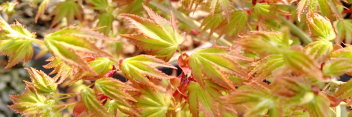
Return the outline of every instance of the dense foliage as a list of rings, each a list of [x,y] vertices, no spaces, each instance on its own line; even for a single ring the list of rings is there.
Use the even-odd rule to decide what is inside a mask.
[[[220,117],[289,116],[338,117],[351,116],[352,81],[344,82],[339,81],[339,76],[352,73],[352,22],[351,18],[352,8],[347,8],[352,5],[352,0],[194,0],[65,0],[60,1],[52,0],[24,1],[39,7],[34,21],[39,22],[48,17],[52,17],[50,33],[40,37],[34,32],[28,30],[18,22],[9,24],[5,18],[0,18],[0,54],[10,57],[5,68],[9,69],[20,62],[27,63],[34,57],[34,46],[42,49],[36,56],[37,59],[48,53],[52,55],[44,67],[53,71],[49,74],[31,67],[25,68],[30,76],[30,81],[23,81],[26,86],[25,91],[21,94],[11,96],[13,104],[8,107],[25,116],[59,117],[64,116],[94,116],[107,117],[112,116],[183,117],[194,116]],[[4,16],[9,17],[15,12],[16,2],[7,2],[2,4],[0,9]],[[131,55],[122,54],[122,50],[128,46],[125,40],[137,47],[139,52]],[[170,63],[177,63],[182,72],[177,77],[176,73],[166,74],[160,70],[164,68],[179,69]],[[122,74],[128,81],[121,81],[111,76],[115,74]],[[202,44],[197,48],[186,46],[187,42],[196,42]],[[93,9],[95,15],[88,21],[87,9]]]

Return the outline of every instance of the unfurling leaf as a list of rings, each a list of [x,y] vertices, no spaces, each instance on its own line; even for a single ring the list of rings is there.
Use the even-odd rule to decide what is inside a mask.
[[[55,79],[53,79],[45,74],[44,72],[36,70],[37,69],[32,68],[28,68],[27,70],[30,76],[33,86],[41,93],[47,94],[48,93],[52,93],[56,91],[57,89],[57,85],[54,80]]]
[[[309,44],[305,47],[305,53],[311,57],[318,63],[322,63],[331,53],[333,49],[333,47],[332,43],[326,40],[319,40],[314,42],[313,42]]]
[[[202,49],[198,50],[191,55],[189,59],[189,62],[192,73],[197,80],[197,81],[201,83],[202,86],[204,86],[204,82],[207,78],[221,86],[231,89],[235,89],[233,83],[230,78],[230,76],[233,76],[241,78],[247,78],[247,74],[244,72],[242,67],[237,63],[236,62],[236,57],[230,54],[230,53],[227,48],[215,47],[210,47],[212,48]]]
[[[111,78],[102,78],[95,81],[95,87],[98,91],[111,98],[116,100],[117,101],[124,103],[129,100],[134,101],[135,101],[135,99],[129,95],[127,91],[135,90],[134,88],[125,84],[118,80]]]
[[[314,61],[305,54],[301,52],[297,51],[288,51],[284,53],[283,52],[284,60],[286,65],[293,70],[298,73],[302,73],[310,77],[313,77],[317,79],[322,79],[322,75],[320,70],[316,62]]]
[[[128,39],[129,39],[141,48],[152,53],[154,55],[166,61],[168,61],[176,51],[177,50],[179,45],[183,42],[184,39],[179,35],[177,30],[176,29],[176,22],[173,20],[170,22],[153,12],[152,10],[145,6],[144,7],[144,8],[147,12],[150,18],[150,19],[143,18],[135,15],[129,14],[123,14],[120,16],[128,20],[131,24],[136,30],[142,34],[124,34],[120,36],[122,36]]]
[[[166,113],[171,109],[169,107],[171,103],[171,95],[167,94],[169,93],[164,93],[159,91],[155,91],[149,90],[147,89],[142,95],[141,97],[137,99],[137,107],[141,109],[142,109],[141,114],[144,117],[165,117]]]
[[[138,56],[137,56],[125,59],[120,65],[120,68],[127,78],[133,82],[140,83],[140,84],[154,86],[154,84],[147,78],[167,79],[174,78],[172,77],[167,75],[158,70],[157,67],[163,67],[172,68],[176,69],[176,68],[168,64],[162,60],[156,58],[152,56],[146,55],[140,55]]]
[[[254,13],[259,16],[269,16],[270,14],[271,9],[270,11],[271,6],[269,4],[265,3],[259,3],[255,5],[253,9],[254,9]]]
[[[193,82],[190,82],[189,86],[187,87],[188,89],[188,101],[189,107],[191,112],[194,117],[198,117],[199,115],[200,108],[204,108],[208,113],[212,113],[213,109],[212,111],[214,104],[213,106],[214,101],[209,93],[202,87],[197,83]]]
[[[52,58],[47,59],[47,61],[51,61],[49,63],[43,66],[44,68],[49,69],[53,68],[52,72],[49,74],[56,74],[54,78],[57,82],[58,83],[62,83],[65,79],[69,78],[73,78],[78,70],[79,69],[74,68],[67,64],[63,63],[64,62],[60,59],[55,57],[50,57]]]
[[[259,90],[255,90],[251,89],[253,90],[245,90],[237,92],[235,92],[232,94],[225,97],[227,103],[234,104],[243,104],[248,106],[250,108],[246,111],[245,116],[260,116],[261,114],[265,114],[266,111],[270,116],[277,117],[279,116],[279,106],[277,100],[277,98],[268,92]]]
[[[106,37],[98,33],[84,29],[66,28],[53,33],[49,34],[46,36],[44,41],[50,52],[58,58],[67,64],[75,66],[80,68],[81,69],[89,71],[93,73],[95,73],[83,59],[84,55],[88,54],[89,55],[93,55],[109,57],[111,56],[104,51],[98,48],[90,39],[95,39],[99,40],[106,39]]]
[[[266,57],[254,64],[254,66],[256,66],[251,72],[251,74],[255,75],[257,81],[262,81],[266,78],[270,77],[271,75],[275,73],[275,71],[281,68],[285,65],[285,63],[284,59],[282,55],[271,55]]]
[[[83,101],[86,108],[98,116],[106,117],[110,116],[106,109],[98,100],[93,90],[89,88],[84,88],[83,90],[82,88],[81,95],[82,101]]]
[[[52,11],[51,15],[55,15],[54,20],[53,20],[51,25],[53,26],[57,24],[62,20],[63,20],[65,17],[67,21],[69,25],[70,24],[73,22],[74,18],[81,20],[83,19],[83,10],[81,6],[75,1],[77,0],[66,0],[57,4],[53,11]]]
[[[112,70],[113,70],[113,60],[112,62],[109,58],[103,57],[98,57],[100,58],[96,58],[95,60],[88,62],[89,66],[99,75],[97,76],[104,76],[104,75]],[[87,76],[94,76],[94,74],[88,73]]]
[[[289,38],[288,40],[283,33],[279,32],[252,32],[252,33],[241,37],[239,41],[237,43],[244,47],[245,49],[249,51],[254,52],[261,55],[270,54],[274,54],[281,53],[281,51],[286,50],[288,50],[290,46],[289,42]]]
[[[60,114],[59,108],[57,106],[57,102],[54,100],[46,98],[44,95],[39,94],[35,88],[32,85],[28,84],[27,85],[23,94],[19,95],[14,95],[10,96],[12,101],[14,102],[14,104],[8,107],[16,111],[21,113],[26,116],[49,116],[58,117],[58,114]]]
[[[318,14],[314,13],[315,14],[308,14],[307,19],[307,23],[309,28],[313,35],[314,36],[318,39],[316,40],[329,40],[327,41],[334,40],[336,37],[336,35],[331,23],[330,20]]]

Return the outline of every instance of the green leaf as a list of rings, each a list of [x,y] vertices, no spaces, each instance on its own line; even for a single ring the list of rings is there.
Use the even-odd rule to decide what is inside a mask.
[[[331,23],[330,20],[325,17],[322,16],[316,13],[315,13],[307,16],[307,23],[309,28],[313,35],[314,36],[318,39],[316,40],[334,40],[336,37],[336,35]]]
[[[327,57],[329,57],[329,56],[333,50],[333,44],[330,42],[326,40],[320,40],[310,43],[306,46],[305,47],[305,53],[315,60],[317,63],[321,63],[324,62]]]
[[[193,116],[198,117],[199,115],[200,108],[204,108],[205,110],[206,111],[212,113],[212,112],[214,101],[209,93],[202,87],[197,83],[193,82],[190,82],[189,86],[187,87],[188,91],[188,102],[191,113]]]
[[[285,64],[290,68],[297,73],[302,73],[310,77],[313,77],[317,79],[322,79],[322,75],[320,70],[316,62],[314,61],[305,54],[301,52],[297,51],[288,51],[284,53],[283,53]]]
[[[339,43],[340,41],[340,43],[344,41],[345,43],[350,44],[352,43],[352,20],[345,19],[347,20],[338,20],[334,22],[334,25],[337,32],[337,37]]]
[[[223,23],[224,17],[220,11],[219,13],[215,13],[210,15],[203,19],[205,20],[202,21],[201,28],[204,30],[212,29],[210,30],[214,31],[221,23],[222,21]]]
[[[120,68],[125,76],[130,80],[136,83],[143,84],[143,85],[156,86],[147,78],[167,79],[174,78],[172,77],[167,75],[156,69],[158,67],[165,67],[172,68],[176,69],[176,68],[168,64],[162,60],[156,58],[152,56],[146,55],[140,55],[125,59],[120,65]]]
[[[38,8],[35,18],[35,22],[37,22],[40,16],[44,15],[45,11],[47,8],[47,6],[50,1],[51,0],[43,0]]]
[[[66,0],[57,4],[53,11],[52,10],[51,15],[55,15],[55,16],[52,22],[51,26],[53,26],[57,24],[62,20],[65,18],[67,20],[68,24],[71,24],[73,22],[74,18],[76,18],[80,20],[83,20],[83,10],[81,6],[75,1],[77,0]]]
[[[221,32],[222,34],[226,34],[230,36],[236,35],[236,34],[244,29],[248,24],[248,16],[246,12],[242,10],[237,10],[231,13],[229,21],[228,20],[224,20],[220,26]]]
[[[159,58],[164,59],[162,60],[168,61],[176,51],[177,50],[179,45],[183,42],[184,39],[178,34],[175,22],[174,20],[168,21],[155,13],[150,9],[144,5],[144,9],[148,12],[147,13],[150,18],[150,19],[143,18],[135,15],[129,14],[121,14],[120,16],[128,20],[133,27],[139,32],[142,34],[126,34],[120,35],[124,37],[125,37],[133,42],[137,45],[142,45],[138,47],[150,52],[151,54],[155,55]]]
[[[253,32],[249,34],[242,36],[239,41],[237,41],[238,44],[242,46],[247,50],[251,52],[254,52],[261,55],[271,54],[275,54],[280,53],[285,50],[288,50],[290,47],[289,40],[285,35],[284,33],[280,32]]]
[[[108,13],[104,13],[98,16],[99,21],[97,25],[99,27],[100,27],[102,28],[98,30],[106,35],[110,34],[109,33],[112,29],[112,24],[114,19],[114,15],[113,17],[112,12],[106,12]]]
[[[352,97],[352,80],[349,80],[349,81],[340,86],[337,90],[334,95],[341,99],[344,99]]]
[[[121,81],[111,78],[101,78],[95,81],[95,88],[100,92],[109,97],[125,104],[129,104],[125,102],[130,100],[132,101],[136,101],[135,100],[132,96],[129,95],[127,91],[137,90],[132,87],[126,84],[121,82]]]
[[[95,95],[94,91],[91,89],[87,87],[81,90],[81,97],[84,103],[86,108],[98,116],[102,116],[105,117],[110,116],[105,107],[100,103]]]
[[[141,97],[137,99],[137,107],[141,109],[142,109],[141,114],[144,117],[165,117],[166,115],[166,114],[170,108],[171,99],[171,95],[168,94],[168,93],[156,91],[149,90],[147,89],[142,95]]]
[[[253,10],[254,8],[254,13],[259,16],[267,16],[271,15],[270,12],[271,8],[270,10],[271,6],[269,4],[265,3],[258,3],[254,6]]]
[[[88,62],[89,66],[100,76],[102,76],[109,72],[113,69],[113,60],[112,62],[109,58],[105,57],[98,57],[100,58],[96,58],[95,60]],[[95,75],[93,74],[88,74],[91,75]]]
[[[348,46],[346,47],[335,51],[330,55],[331,59],[325,63],[323,67],[323,71],[324,75],[331,76],[338,76],[343,74],[347,72],[352,72],[352,66],[351,68],[352,62],[352,47],[350,46]]]
[[[310,116],[313,117],[328,117],[329,109],[329,101],[327,97],[322,94],[321,94],[314,96],[313,100],[312,100],[308,103],[305,105],[304,105],[305,107],[308,111]]]
[[[95,9],[103,11],[107,9],[109,7],[109,3],[108,0],[87,0],[87,1],[95,6]]]
[[[271,55],[266,57],[254,64],[255,67],[251,70],[250,74],[251,74],[256,77],[256,80],[261,81],[262,81],[267,78],[271,78],[269,77],[277,70],[282,69],[285,64],[285,63],[284,59],[282,55]]]
[[[55,57],[51,57],[46,60],[46,61],[50,61],[49,63],[43,66],[44,68],[49,69],[53,69],[50,74],[50,75],[55,74],[56,74],[55,77],[53,77],[57,83],[61,83],[68,78],[73,78],[75,75],[77,73],[73,71],[77,71],[76,68],[74,68],[69,65],[64,63],[61,59]],[[77,78],[76,76],[75,78]]]
[[[30,76],[33,86],[41,93],[45,94],[52,93],[56,92],[57,88],[57,84],[55,83],[54,79],[53,79],[45,74],[44,72],[36,70],[37,69],[32,68],[28,68],[26,69]]]
[[[279,116],[279,105],[277,101],[277,98],[273,96],[268,92],[263,91],[259,90],[250,89],[246,89],[246,90],[239,91],[225,97],[227,103],[239,105],[237,104],[243,104],[247,106],[248,106],[248,110],[246,111],[245,116],[258,116],[268,113],[270,116],[277,117]]]
[[[204,80],[209,79],[214,82],[222,86],[231,89],[235,88],[234,87],[233,82],[228,78],[231,76],[236,76],[242,78],[246,78],[247,76],[242,67],[237,63],[236,62],[236,57],[231,55],[229,51],[225,48],[216,47],[213,47],[205,49],[200,49],[196,51],[190,56],[189,61],[190,67],[194,76],[201,85],[204,86]]]
[[[27,85],[23,94],[19,95],[11,95],[10,97],[14,104],[8,107],[24,115],[25,116],[49,116],[58,117],[59,107],[57,107],[57,102],[54,100],[46,98],[44,95],[38,93],[36,89],[30,84],[27,84]]]
[[[27,62],[31,60],[33,55],[33,51],[32,42],[31,40],[4,40],[0,41],[0,54],[3,55],[10,56],[8,63],[5,68],[10,68],[15,65],[22,61]]]
[[[84,29],[66,28],[53,33],[49,34],[46,36],[44,41],[50,52],[56,57],[60,58],[60,60],[61,60],[67,64],[72,65],[81,69],[86,70],[92,73],[95,73],[83,59],[83,58],[85,54],[92,55],[100,56],[111,57],[108,53],[98,48],[90,39],[105,40],[106,40],[106,37],[98,33]]]

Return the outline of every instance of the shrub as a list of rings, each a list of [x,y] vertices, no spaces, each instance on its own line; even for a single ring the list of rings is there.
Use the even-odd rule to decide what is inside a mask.
[[[53,17],[51,28],[55,29],[41,38],[17,22],[10,25],[1,17],[0,22],[0,54],[10,56],[6,68],[10,68],[21,62],[25,63],[30,61],[34,54],[33,46],[40,47],[42,51],[36,57],[48,53],[52,55],[44,67],[53,70],[49,75],[34,68],[25,68],[30,75],[31,81],[24,81],[26,88],[22,94],[10,96],[13,102],[9,107],[25,116],[48,116],[52,117],[61,116],[142,116],[155,117],[170,116],[174,117],[201,116],[224,116],[228,117],[247,116],[308,116],[317,117],[340,116],[351,116],[350,111],[352,91],[352,81],[343,82],[339,81],[341,75],[352,73],[351,22],[349,18],[351,9],[343,8],[342,4],[351,4],[351,1],[315,0],[286,1],[282,0],[241,1],[223,0],[173,0],[169,1],[137,0],[128,1],[122,0],[66,0],[54,2],[54,0],[41,0],[35,20],[40,23],[47,12]],[[137,47],[140,52],[133,55],[126,55],[121,53],[121,49],[127,45],[124,40],[128,41]],[[14,4],[4,3],[0,9],[9,16],[14,13]],[[178,69],[182,71],[179,76],[162,73],[162,68]],[[193,49],[193,45],[184,46],[187,41],[202,43],[200,47]],[[122,74],[128,81],[121,81],[113,77],[114,74]],[[88,20],[86,10],[93,10],[93,19]],[[179,68],[175,67],[170,63],[177,63]],[[33,5],[39,4],[32,0]]]

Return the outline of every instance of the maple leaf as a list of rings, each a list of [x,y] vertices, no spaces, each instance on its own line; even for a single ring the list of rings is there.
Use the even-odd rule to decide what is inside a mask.
[[[127,91],[130,91],[137,90],[132,87],[125,84],[118,80],[111,78],[102,78],[95,81],[95,87],[98,91],[111,98],[117,100],[115,101],[120,101],[125,104],[129,104],[125,102],[127,101],[126,100],[136,101],[133,97],[129,95]]]
[[[69,78],[73,78],[75,76],[77,78],[81,78],[76,76],[78,75],[76,75],[79,69],[75,67],[71,67],[70,65],[64,63],[61,59],[55,57],[51,57],[46,60],[46,61],[50,61],[49,63],[43,66],[44,68],[49,69],[53,69],[50,74],[57,74],[53,77],[57,83],[62,83],[65,79]]]
[[[50,1],[51,0],[43,0],[38,8],[35,18],[35,22],[37,22],[40,16],[44,15],[45,11],[47,8],[47,6]]]
[[[45,74],[44,72],[36,70],[37,69],[32,68],[28,68],[27,71],[29,74],[32,81],[33,86],[41,93],[45,94],[55,92],[57,89],[57,85],[54,80],[55,79],[53,79]]]
[[[211,96],[206,89],[205,91],[204,88],[199,85],[199,84],[194,82],[190,82],[189,86],[187,87],[188,91],[188,96],[187,100],[189,105],[190,111],[191,112],[193,116],[198,117],[199,115],[200,108],[204,108],[205,111],[209,113],[212,113],[214,104],[214,101]]]
[[[6,67],[4,68],[10,68],[15,65],[22,61],[27,62],[31,60],[33,55],[33,50],[32,43],[33,41],[40,42],[39,40],[34,39],[35,35],[27,30],[20,24],[18,22],[12,25],[7,24],[5,20],[0,17],[0,30],[1,28],[0,35],[0,54],[3,55],[10,56],[10,58]]]
[[[334,40],[336,37],[336,35],[332,25],[329,19],[320,15],[316,13],[311,13],[313,14],[307,14],[307,23],[309,28],[313,35],[314,37],[315,35],[317,39],[322,40]]]
[[[105,107],[99,102],[93,90],[87,87],[81,90],[81,98],[86,108],[98,116],[101,116],[106,117],[111,116],[107,111]]]
[[[341,75],[344,73],[348,72],[352,72],[352,66],[351,68],[352,60],[352,53],[351,55],[352,48],[349,44],[348,46],[342,49],[337,50],[335,51],[330,55],[331,59],[325,63],[323,67],[323,71],[324,75],[332,76],[336,76]]]
[[[277,70],[282,69],[285,64],[285,62],[282,55],[270,55],[266,57],[255,63],[254,64],[253,66],[256,66],[251,70],[250,74],[254,75],[258,81],[262,81],[267,78],[268,78]]]
[[[10,97],[14,104],[9,106],[9,108],[21,113],[26,116],[58,116],[61,114],[59,110],[59,106],[58,106],[56,101],[52,99],[47,98],[43,95],[38,93],[36,89],[30,84],[27,83],[26,86],[24,93],[20,95],[11,95]]]
[[[204,85],[204,80],[209,79],[214,82],[222,86],[227,88],[232,89],[234,88],[233,83],[230,78],[232,78],[229,76],[234,76],[242,78],[247,78],[247,74],[245,73],[243,68],[237,63],[236,62],[236,57],[231,55],[228,50],[229,49],[218,47],[212,47],[210,48],[204,49],[200,49],[196,51],[192,54],[191,55],[189,59],[189,64],[192,71],[192,73],[197,80],[203,87]]]
[[[104,36],[96,32],[84,29],[70,28],[66,28],[61,30],[60,30],[50,34],[46,35],[44,41],[49,50],[53,55],[61,60],[67,64],[72,65],[81,69],[89,71],[94,74],[96,74],[95,71],[90,68],[87,62],[86,63],[83,59],[82,53],[84,55],[91,55],[100,56],[111,57],[111,55],[104,51],[98,48],[90,39],[104,40],[108,39]]]
[[[344,99],[352,97],[352,80],[349,80],[349,81],[341,85],[334,94],[336,96],[341,99]]]
[[[135,15],[129,14],[121,14],[120,16],[128,20],[131,24],[136,30],[142,34],[122,34],[121,36],[131,40],[131,41],[140,46],[137,47],[141,47],[140,48],[148,51],[160,58],[166,61],[168,61],[176,51],[177,50],[179,45],[183,42],[184,39],[178,34],[176,26],[174,19],[170,22],[153,12],[152,10],[145,6],[143,6],[147,13],[150,18],[150,19],[140,17]]]
[[[322,63],[331,53],[333,49],[333,44],[330,42],[326,40],[319,40],[314,42],[313,42],[309,44],[306,46],[305,47],[305,53],[311,57],[314,58],[312,59],[318,62],[316,63]]]
[[[55,15],[55,16],[52,22],[51,26],[53,26],[57,24],[66,17],[66,21],[67,19],[68,24],[71,24],[73,21],[75,17],[80,20],[84,19],[83,18],[82,13],[83,15],[83,10],[81,6],[81,5],[78,4],[76,0],[66,0],[57,4],[53,11],[52,11],[50,15],[52,16]]]
[[[137,107],[142,109],[141,111],[141,115],[145,117],[161,117],[165,116],[170,109],[171,97],[171,95],[167,93],[164,93],[159,91],[155,91],[148,89],[146,89],[141,96],[137,100]]]
[[[344,40],[345,43],[350,44],[352,43],[352,20],[344,19],[346,20],[338,20],[334,22],[335,28],[337,32],[337,42],[341,43]]]
[[[164,67],[176,69],[175,67],[170,65],[166,63],[162,60],[156,58],[152,56],[146,55],[139,55],[137,56],[136,56],[123,60],[121,64],[120,63],[120,68],[127,78],[132,81],[136,83],[139,83],[144,85],[155,86],[148,78],[166,79],[170,79],[174,77],[172,77],[167,75],[156,69],[158,67]]]

